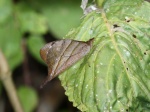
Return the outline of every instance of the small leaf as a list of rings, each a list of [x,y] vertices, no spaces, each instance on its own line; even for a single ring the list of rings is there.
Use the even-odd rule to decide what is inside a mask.
[[[30,88],[25,86],[21,86],[18,90],[18,94],[22,105],[24,110],[24,112],[33,112],[36,107],[38,103],[38,96],[36,92],[33,88]]]
[[[122,112],[130,111],[129,112],[150,112],[150,48],[150,4],[141,0],[105,0],[102,9],[93,12],[88,14],[84,19],[81,25],[75,30],[68,34],[66,38],[72,38],[78,40],[87,40],[93,37],[95,38],[91,52],[83,59],[78,62],[63,73],[59,77],[70,101],[82,111],[91,112],[102,112],[106,111],[117,112],[123,111]]]
[[[33,35],[35,36],[30,36],[27,41],[27,46],[30,52],[36,59],[42,63],[44,62],[42,60],[39,53],[40,49],[44,46],[45,43],[43,38],[39,36]]]

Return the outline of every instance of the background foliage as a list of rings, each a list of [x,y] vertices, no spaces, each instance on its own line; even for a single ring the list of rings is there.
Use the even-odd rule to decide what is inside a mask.
[[[57,0],[59,1],[53,0],[0,0],[0,47],[2,51],[6,57],[7,60],[11,71],[15,71],[19,69],[18,67],[23,67],[23,71],[21,71],[25,73],[20,73],[20,76],[12,76],[15,77],[19,77],[23,75],[24,74],[23,78],[24,82],[19,85],[18,86],[18,93],[25,110],[25,112],[32,112],[37,106],[39,97],[38,94],[39,94],[35,87],[30,87],[28,86],[32,86],[33,82],[29,83],[28,85],[29,79],[26,79],[28,72],[33,72],[28,70],[27,68],[29,68],[31,63],[26,61],[30,61],[29,60],[30,55],[36,60],[42,64],[43,64],[43,62],[40,57],[39,52],[40,48],[44,46],[45,42],[45,37],[47,42],[55,39],[59,39],[63,38],[68,31],[72,28],[78,26],[80,21],[80,17],[82,16],[82,11],[80,7],[80,0]],[[29,99],[27,98],[31,98],[32,96],[32,101],[28,103]],[[40,83],[39,81],[38,86],[39,88],[41,81]],[[28,95],[25,99],[24,95]],[[32,74],[30,78],[33,77]],[[24,86],[20,85],[25,85],[25,88]],[[47,71],[46,68],[45,71]],[[35,76],[38,77],[40,76]]]

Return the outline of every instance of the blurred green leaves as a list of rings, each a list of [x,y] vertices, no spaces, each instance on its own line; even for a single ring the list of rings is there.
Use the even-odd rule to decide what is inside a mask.
[[[6,21],[7,21],[7,19],[12,13],[12,1],[10,0],[1,0],[0,3],[0,24]]]
[[[41,60],[39,52],[41,47],[43,47],[45,43],[44,38],[43,38],[46,33],[50,33],[54,35],[56,39],[57,38],[63,38],[65,35],[70,29],[71,28],[76,27],[79,23],[82,12],[80,8],[80,0],[76,1],[72,0],[59,0],[61,1],[48,0],[0,0],[0,48],[4,54],[11,70],[9,71],[11,72],[19,65],[24,61],[24,57],[26,56],[26,48],[33,57],[38,61],[44,63]],[[33,111],[37,105],[38,101],[36,91],[31,88],[25,87],[21,87],[18,91],[19,96],[23,105],[25,112],[33,112]],[[50,40],[52,39],[47,39]]]
[[[25,41],[21,38],[24,38],[24,34],[29,33],[30,35],[28,39],[27,37],[27,47],[32,55],[39,61],[42,62],[40,58],[39,53],[40,48],[45,44],[44,40],[42,36],[43,35],[47,32],[50,32],[56,36],[56,38],[63,38],[64,35],[72,28],[78,25],[81,15],[82,11],[80,8],[80,1],[75,1],[71,0],[65,1],[59,0],[61,1],[48,0],[42,1],[44,0],[28,0],[26,1],[22,0],[15,2],[11,0],[1,0],[0,3],[0,47],[4,53],[12,70],[18,66],[23,60],[23,52],[22,41]]]
[[[21,86],[18,90],[18,95],[20,99],[20,101],[23,107],[24,111],[25,112],[33,112],[36,107],[37,107],[38,101],[38,96],[35,90],[32,88],[24,86]]]
[[[69,2],[65,2],[61,0],[59,0],[59,4],[58,5],[58,1],[54,0],[56,1],[53,1],[53,3],[48,3],[51,4],[51,5],[47,7],[43,7],[43,11],[42,9],[44,15],[46,16],[48,20],[48,24],[51,31],[55,36],[61,39],[62,39],[71,28],[76,27],[79,25],[80,19],[82,15],[82,11],[80,7],[78,6],[80,6],[80,2],[76,3],[75,1]],[[59,26],[58,24],[59,22]],[[59,30],[59,34],[58,32]],[[52,21],[54,22],[51,22]]]
[[[42,14],[38,13],[26,3],[24,2],[20,2],[22,3],[18,3],[16,6],[16,10],[15,8],[16,15],[20,24],[21,30],[23,32],[29,32],[35,34],[42,34],[47,33],[45,32],[49,29],[48,28],[46,24],[46,19]]]
[[[80,19],[82,15],[82,11],[80,7],[81,1],[79,0],[74,1],[74,0],[43,0],[32,0],[31,3],[34,8],[35,6],[35,9],[39,9],[39,10],[47,19],[47,24],[50,29],[51,33],[57,37],[58,38],[62,39],[71,28],[76,27],[79,25]]]
[[[7,18],[8,21],[0,25],[0,47],[2,50],[2,51],[6,57],[9,65],[12,70],[19,64],[21,63],[23,59],[23,55],[21,45],[21,34],[18,28],[18,25],[15,20],[11,15],[8,20]]]
[[[80,0],[75,1],[73,0],[60,0],[58,1],[50,0],[0,0],[0,48],[4,54],[8,62],[11,72],[24,61],[24,57],[26,56],[26,48],[32,56],[40,62],[43,63],[43,62],[40,57],[39,50],[43,47],[45,43],[44,38],[43,38],[46,33],[50,33],[54,35],[56,39],[57,38],[63,38],[68,31],[72,28],[77,26],[79,23],[82,12],[80,8]],[[23,105],[25,112],[32,112],[37,105],[37,95],[36,93],[33,89],[25,87],[21,87],[18,91],[19,96]]]

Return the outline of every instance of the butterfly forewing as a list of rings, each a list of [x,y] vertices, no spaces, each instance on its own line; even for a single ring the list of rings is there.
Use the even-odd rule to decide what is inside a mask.
[[[71,55],[72,57],[72,52],[74,52],[74,50],[76,47],[77,45],[78,47],[79,42],[75,41],[72,41],[65,50],[61,56],[61,59],[59,61],[59,67],[58,65],[57,70],[61,71],[60,70],[61,66],[63,66],[64,64],[67,65],[65,63],[70,57]],[[66,67],[66,68],[67,68],[68,67]],[[57,71],[57,73],[58,73],[58,72]]]
[[[64,53],[63,58],[61,58],[59,67],[57,67],[56,74],[56,75],[59,74],[64,71],[64,70],[72,65],[86,55],[90,50],[90,46],[85,43],[79,44],[81,42],[73,42],[77,44],[74,44],[70,45],[71,49],[69,48],[70,49],[66,49],[66,51]]]
[[[63,54],[64,54],[64,52],[68,47],[71,42],[70,40],[65,40],[67,41],[59,40],[61,41],[56,41],[53,45],[51,49],[50,48],[48,54],[47,59],[47,63],[51,63],[52,65],[53,66],[50,66],[55,72],[56,68],[59,64]],[[52,75],[54,74],[48,73]],[[53,63],[50,62],[52,61]]]

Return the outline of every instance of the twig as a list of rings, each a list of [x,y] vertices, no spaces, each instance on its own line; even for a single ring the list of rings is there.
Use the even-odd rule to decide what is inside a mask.
[[[16,89],[12,80],[11,74],[12,74],[10,70],[9,71],[9,67],[7,61],[4,56],[1,50],[0,51],[0,78],[4,86],[9,98],[11,103],[13,107],[15,112],[23,112],[23,110],[19,101],[16,91]]]
[[[31,84],[31,79],[29,69],[28,59],[27,54],[27,50],[26,39],[23,39],[22,44],[23,54],[24,52],[23,56],[24,54],[23,68],[23,75],[25,84],[30,86]]]

